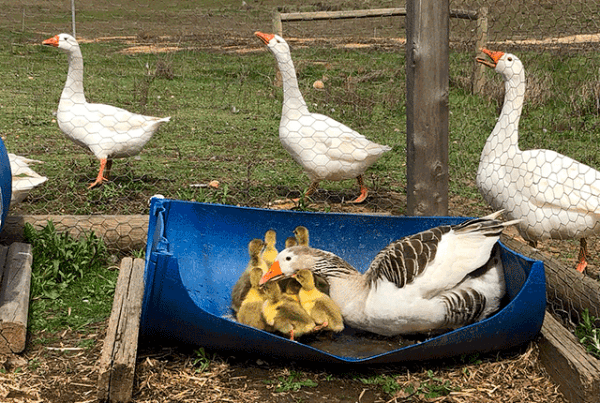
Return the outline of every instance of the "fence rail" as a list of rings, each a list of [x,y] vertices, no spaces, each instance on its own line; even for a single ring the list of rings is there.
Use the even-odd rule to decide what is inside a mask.
[[[376,9],[306,12],[301,12],[281,13],[277,10],[274,11],[273,18],[273,31],[280,36],[283,36],[283,22],[311,21],[341,19],[364,18],[406,16],[406,8],[382,8]],[[477,10],[451,9],[449,13],[450,18],[462,19],[476,21],[476,34],[475,53],[486,44],[488,36],[488,11],[487,7],[482,7]],[[484,80],[483,75],[486,67],[482,65],[477,65],[474,70],[471,81],[473,93],[480,93]]]

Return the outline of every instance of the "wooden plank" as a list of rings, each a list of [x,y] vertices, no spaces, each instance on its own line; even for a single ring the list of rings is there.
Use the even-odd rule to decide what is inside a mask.
[[[355,10],[333,11],[305,12],[282,13],[277,15],[277,19],[281,24],[281,21],[310,21],[317,20],[340,19],[360,18],[379,17],[402,16],[407,16],[406,8],[386,8],[384,9],[371,9]],[[450,18],[477,20],[478,16],[478,11],[458,9],[452,9],[449,13]]]
[[[133,384],[135,372],[135,364],[137,353],[139,328],[144,288],[144,271],[145,263],[143,259],[124,258],[121,263],[119,277],[117,282],[112,310],[99,364],[98,396],[100,400],[114,402],[129,402],[132,396]]]
[[[572,267],[568,267],[560,261],[533,248],[513,238],[503,235],[500,240],[510,249],[523,255],[536,260],[540,260],[544,262],[545,273],[547,286],[547,297],[555,309],[563,310],[578,318],[583,310],[588,309],[591,315],[600,319],[600,284],[584,274],[578,272]]]
[[[149,219],[149,215],[18,215],[14,216],[9,215],[0,236],[0,242],[24,241],[24,231],[25,222],[33,225],[37,230],[46,226],[50,219],[60,233],[68,231],[73,237],[78,237],[85,233],[92,231],[99,237],[103,239],[109,248],[114,248],[124,251],[138,250],[145,247],[147,236],[147,231]]]
[[[33,258],[31,245],[15,242],[9,246],[4,265],[5,270],[0,289],[0,353],[21,353],[25,348],[26,343],[27,325],[31,279],[31,266]]]
[[[281,21],[309,21],[314,20],[337,19],[362,18],[371,17],[400,16],[406,16],[406,8],[389,8],[385,9],[374,9],[356,10],[334,11],[304,12],[284,13],[280,14]]]
[[[449,15],[448,0],[409,0],[407,4],[406,33],[407,37],[406,56],[407,94],[406,98],[407,130],[406,136],[407,150],[406,174],[407,188],[407,216],[445,216],[448,212],[448,147],[449,113],[448,99],[449,93]]]
[[[600,361],[589,355],[575,337],[547,312],[543,324],[540,338],[538,342],[541,362],[552,379],[559,387],[559,389],[571,403],[597,403],[600,395]]]

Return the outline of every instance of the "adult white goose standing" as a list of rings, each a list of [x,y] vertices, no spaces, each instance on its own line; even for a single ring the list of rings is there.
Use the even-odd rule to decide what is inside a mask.
[[[44,161],[35,160],[9,153],[8,154],[12,177],[11,196],[11,205],[22,202],[27,196],[31,190],[47,181],[47,177],[43,176],[39,174],[29,167],[30,164],[42,164]]]
[[[356,178],[360,187],[360,194],[352,203],[364,202],[368,194],[363,178],[363,173],[387,151],[391,150],[391,147],[374,143],[359,133],[327,116],[310,112],[299,89],[296,74],[289,47],[285,40],[277,35],[256,32],[255,35],[263,41],[276,58],[283,82],[283,107],[279,130],[280,142],[296,162],[302,166],[311,181],[305,196],[311,195],[318,189],[320,181],[327,180],[337,181]]]
[[[78,145],[88,148],[100,161],[100,168],[96,180],[88,186],[91,188],[101,184],[109,179],[112,159],[128,157],[139,154],[143,147],[151,138],[161,124],[170,120],[170,117],[162,118],[141,115],[113,106],[86,102],[83,86],[83,59],[79,44],[73,36],[63,33],[42,41],[43,45],[57,47],[67,53],[69,66],[66,82],[60,98],[57,114],[58,125],[65,134]]]
[[[494,248],[504,228],[515,223],[496,220],[501,211],[485,217],[470,220],[458,225],[437,227],[393,242],[378,253],[363,275],[341,258],[332,253],[304,246],[295,246],[281,251],[268,272],[261,279],[262,284],[283,277],[289,277],[299,270],[308,269],[326,279],[330,284],[329,296],[340,307],[345,323],[351,327],[387,336],[403,334],[434,332],[456,328],[481,320],[498,310],[505,291],[503,268],[498,249]]]
[[[491,60],[477,58],[478,62],[493,68],[503,77],[505,84],[505,97],[500,116],[483,149],[476,178],[477,185],[485,200],[495,209],[505,209],[508,217],[521,220],[517,227],[522,237],[534,248],[539,240],[580,238],[580,250],[577,270],[583,272],[587,265],[587,247],[585,238],[600,231],[600,172],[584,164],[551,150],[537,149],[521,151],[518,144],[519,136],[518,128],[526,89],[525,72],[522,62],[513,54],[481,49]]]

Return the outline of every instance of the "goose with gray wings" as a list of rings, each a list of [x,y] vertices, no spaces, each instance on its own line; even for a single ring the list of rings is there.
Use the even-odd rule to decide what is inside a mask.
[[[261,284],[278,279],[292,276],[301,269],[308,269],[329,281],[331,299],[340,307],[345,323],[354,328],[388,336],[446,331],[473,323],[488,317],[498,310],[505,291],[504,273],[497,243],[502,232],[508,226],[516,224],[518,220],[504,222],[498,219],[502,211],[487,216],[466,221],[457,225],[436,227],[392,242],[377,254],[365,273],[361,273],[343,259],[333,253],[305,246],[296,246],[282,250],[270,269],[261,279]]]

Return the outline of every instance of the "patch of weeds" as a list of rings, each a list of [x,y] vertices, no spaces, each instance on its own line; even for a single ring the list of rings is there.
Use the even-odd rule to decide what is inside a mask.
[[[226,183],[222,188],[216,189],[195,188],[193,189],[187,188],[178,190],[176,193],[178,199],[183,200],[200,202],[204,203],[208,203],[227,204],[227,200],[229,196],[229,188]]]
[[[600,329],[595,326],[596,318],[590,314],[588,309],[585,309],[581,315],[581,320],[575,330],[575,334],[582,345],[586,348],[587,352],[596,357],[596,358],[600,358]]]
[[[461,363],[462,364],[474,365],[478,365],[482,363],[479,353],[476,353],[472,354],[461,354],[457,361]]]
[[[25,225],[25,235],[28,242],[32,244],[33,254],[30,314],[29,326],[31,331],[38,332],[45,330],[52,332],[67,328],[84,331],[89,328],[89,324],[105,320],[110,314],[115,287],[119,271],[109,269],[107,261],[108,254],[104,242],[91,233],[75,239],[67,232],[59,234],[51,221],[47,226],[39,230],[28,224]]]
[[[40,361],[36,358],[33,359],[28,361],[28,369],[32,371],[34,371],[38,369],[41,365]]]
[[[368,378],[358,378],[362,383],[370,385],[377,385],[381,386],[382,390],[386,393],[391,396],[395,395],[395,393],[403,389],[400,384],[399,384],[394,376],[382,375],[378,375]]]
[[[395,396],[398,392],[402,392],[406,397],[410,396],[419,395],[425,398],[436,398],[449,395],[451,392],[459,390],[461,389],[458,387],[453,387],[449,382],[434,376],[433,371],[428,370],[427,373],[429,380],[422,382],[417,386],[413,385],[404,386],[397,382],[396,377],[385,375],[378,375],[368,378],[359,378],[359,380],[365,384],[375,385],[379,385],[385,393],[391,396]]]
[[[77,343],[77,347],[83,348],[87,350],[93,348],[96,342],[94,339],[80,339]]]
[[[38,231],[29,223],[25,224],[24,232],[27,240],[32,246],[34,257],[32,267],[32,283],[31,292],[32,298],[44,298],[55,299],[59,297],[60,291],[65,289],[78,279],[82,278],[85,272],[95,272],[106,265],[106,245],[92,232],[78,240],[73,238],[68,232],[61,233],[57,232],[52,221],[48,221],[47,226]]]
[[[273,384],[277,384],[275,391],[278,393],[290,391],[296,392],[303,387],[316,387],[319,385],[316,381],[309,379],[303,379],[303,373],[296,371],[290,371],[290,374],[287,376],[280,376],[277,381],[265,381],[265,383]]]
[[[192,364],[193,367],[196,367],[196,373],[200,373],[206,371],[210,366],[211,362],[215,356],[208,353],[204,350],[205,349],[201,347],[193,352],[197,356],[193,359]]]
[[[133,258],[137,258],[144,259],[145,257],[145,250],[146,249],[142,248],[138,250],[135,250],[131,251]]]
[[[410,395],[416,394],[428,399],[436,398],[444,396],[448,396],[451,392],[460,390],[460,387],[453,387],[450,382],[434,376],[433,371],[429,370],[427,372],[429,380],[421,383],[416,387],[412,385],[405,388],[405,392]]]
[[[306,193],[307,189],[304,189],[299,197],[297,202],[297,206],[294,207],[293,210],[305,212],[313,212],[318,211],[311,207],[310,206],[313,200],[309,197],[311,196],[306,196]]]

